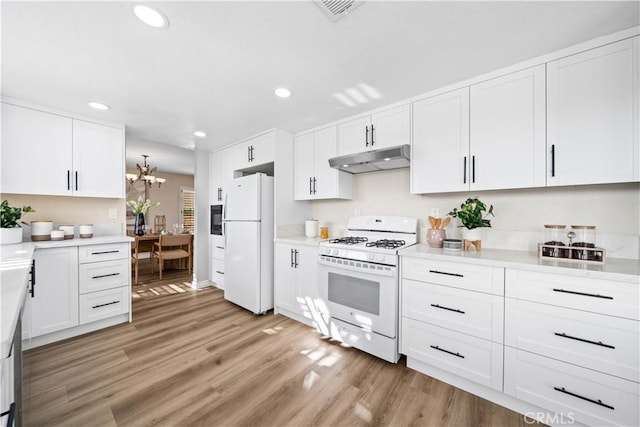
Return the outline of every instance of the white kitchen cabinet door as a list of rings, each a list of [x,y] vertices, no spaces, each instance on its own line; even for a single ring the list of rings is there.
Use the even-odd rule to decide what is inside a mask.
[[[312,324],[318,322],[320,314],[318,307],[318,291],[317,293],[318,279],[317,269],[318,263],[318,249],[314,246],[308,246],[300,245],[295,248],[299,251],[296,255],[296,271],[297,293],[296,297],[297,301],[297,308],[303,317],[309,320]]]
[[[58,195],[71,195],[72,155],[72,119],[62,116],[39,111],[2,102],[2,150],[1,193]],[[101,159],[96,159],[95,167],[101,165]],[[122,175],[118,178],[123,182]]]
[[[31,338],[76,326],[79,320],[78,301],[79,292],[78,275],[78,247],[71,247],[44,249],[37,249],[34,254],[36,273],[36,283],[34,289],[34,297],[30,299],[31,307],[31,321],[32,329]]]
[[[244,141],[234,146],[234,169],[239,170],[249,168],[266,164],[274,161],[275,157],[275,141],[276,135],[274,130]]]
[[[407,144],[410,144],[410,104],[406,104],[392,108],[372,114],[371,118],[370,141],[370,148],[373,150]]]
[[[469,187],[469,87],[461,89],[417,101],[413,105],[413,135],[411,161],[411,194],[444,192],[467,191]]]
[[[313,184],[315,160],[315,142],[314,133],[309,133],[301,136],[296,136],[294,140],[294,196],[295,200],[308,200],[313,199]]]
[[[120,128],[114,127],[73,119],[73,164],[74,168],[73,185],[73,196],[116,198],[124,198],[125,185],[124,178],[124,131]]]
[[[277,311],[312,326],[318,324],[320,313],[318,309],[317,278],[317,260],[318,254],[317,247],[302,245],[294,245],[283,243],[276,243],[275,304]]]
[[[370,150],[370,115],[366,116],[344,122],[338,125],[338,136],[339,140],[338,145],[338,155],[340,156],[368,151]]]
[[[545,187],[545,65],[540,65],[535,67],[513,73],[471,86],[470,91],[470,157],[471,161],[470,190],[486,190],[512,188]]]
[[[297,304],[296,300],[297,294],[296,271],[294,267],[295,262],[294,259],[295,254],[293,245],[282,243],[275,243],[275,280],[274,299],[277,310],[283,309],[292,312],[297,312]]]
[[[547,63],[547,185],[551,186],[639,181],[640,177],[639,110],[640,76],[639,55],[639,37],[635,37]]]
[[[211,178],[210,187],[210,198],[211,204],[221,203],[224,202],[228,184],[234,177],[234,166],[233,157],[234,153],[232,147],[222,150],[210,153],[210,174]]]

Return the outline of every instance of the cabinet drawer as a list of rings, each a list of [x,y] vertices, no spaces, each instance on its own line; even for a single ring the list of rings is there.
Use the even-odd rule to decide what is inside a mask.
[[[537,302],[631,319],[640,320],[640,283],[623,282],[584,277],[580,277],[507,269],[506,274],[506,295],[510,297]]]
[[[223,260],[224,260],[225,256],[225,248],[222,246],[213,246],[212,251],[212,257],[216,259]]]
[[[115,288],[128,285],[129,275],[129,260],[115,260],[102,262],[83,264],[79,264],[79,293],[81,294]]]
[[[501,343],[503,339],[503,315],[504,297],[415,281],[408,279],[402,279],[402,315],[412,319],[451,329],[481,338]]]
[[[129,259],[130,255],[130,243],[119,243],[117,244],[93,245],[79,247],[79,263],[87,263],[123,259]]]
[[[420,281],[449,286],[481,292],[489,293],[500,295],[504,295],[504,268],[482,266],[466,264],[462,262],[434,261],[427,259],[420,259],[404,257],[402,259],[403,277]]]
[[[224,260],[216,259],[212,259],[211,269],[212,267],[211,276],[212,280],[216,285],[220,286],[224,286],[224,268],[225,264]]]
[[[448,371],[465,378],[479,383],[502,392],[503,346],[493,342],[402,317],[402,352],[408,356]]]
[[[505,344],[514,347],[638,382],[640,381],[639,367],[640,363],[640,322],[636,321],[536,303],[507,298],[505,304]]]
[[[79,314],[80,324],[84,324],[103,319],[115,316],[129,312],[130,302],[129,286],[80,295],[79,300]]]
[[[640,425],[640,419],[638,409],[639,389],[636,383],[520,350],[505,347],[505,393],[522,400],[562,415],[565,419],[570,417],[579,422],[594,426],[615,425],[635,426]]]

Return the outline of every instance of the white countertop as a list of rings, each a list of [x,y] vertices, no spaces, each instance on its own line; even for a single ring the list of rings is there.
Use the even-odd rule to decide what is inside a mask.
[[[304,235],[293,235],[295,236],[277,237],[273,240],[277,243],[286,243],[300,245],[313,246],[317,247],[319,243],[324,240],[329,240],[327,239],[322,239],[318,237],[312,238],[307,237]]]
[[[24,242],[19,244],[1,246],[0,271],[0,358],[8,357],[12,342],[14,331],[28,292],[28,278],[34,251],[39,248],[49,248],[92,245],[114,243],[125,243],[135,240],[129,236],[117,235],[115,236],[103,236],[90,238],[55,241]]]
[[[587,263],[574,261],[547,259],[540,259],[537,252],[491,249],[483,249],[479,252],[472,249],[465,251],[447,251],[437,248],[432,248],[425,244],[418,244],[400,251],[401,256],[454,262],[458,261],[473,264],[544,272],[622,281],[640,284],[640,261],[615,258],[607,258],[604,264]]]

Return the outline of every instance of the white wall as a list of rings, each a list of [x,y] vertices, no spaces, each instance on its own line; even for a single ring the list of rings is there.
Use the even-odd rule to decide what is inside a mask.
[[[511,190],[437,194],[433,195],[410,195],[409,190],[409,168],[354,175],[353,188],[353,200],[312,201],[312,215],[319,220],[320,225],[328,225],[332,236],[344,233],[347,218],[358,211],[362,214],[384,214],[416,217],[420,219],[421,240],[425,241],[424,234],[428,224],[427,218],[433,208],[438,208],[442,218],[454,207],[458,207],[468,196],[478,196],[483,202],[494,205],[496,217],[492,219],[492,228],[483,230],[483,247],[523,250],[536,250],[536,244],[542,240],[543,224],[570,224],[596,225],[596,245],[606,248],[608,257],[638,258],[640,236],[640,183]],[[448,237],[456,237],[460,231],[454,227],[459,224],[455,219],[447,229]]]
[[[209,153],[205,151],[194,150],[195,164],[194,184],[196,201],[194,244],[194,265],[192,286],[197,288],[211,285],[209,278],[209,245],[210,225],[209,214],[210,216],[209,193]]]

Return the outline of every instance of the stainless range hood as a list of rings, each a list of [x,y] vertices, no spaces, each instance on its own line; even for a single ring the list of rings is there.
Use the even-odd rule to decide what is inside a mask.
[[[408,167],[410,166],[410,145],[407,144],[394,147],[381,149],[337,157],[329,159],[329,163],[330,167],[354,174],[368,172]]]

